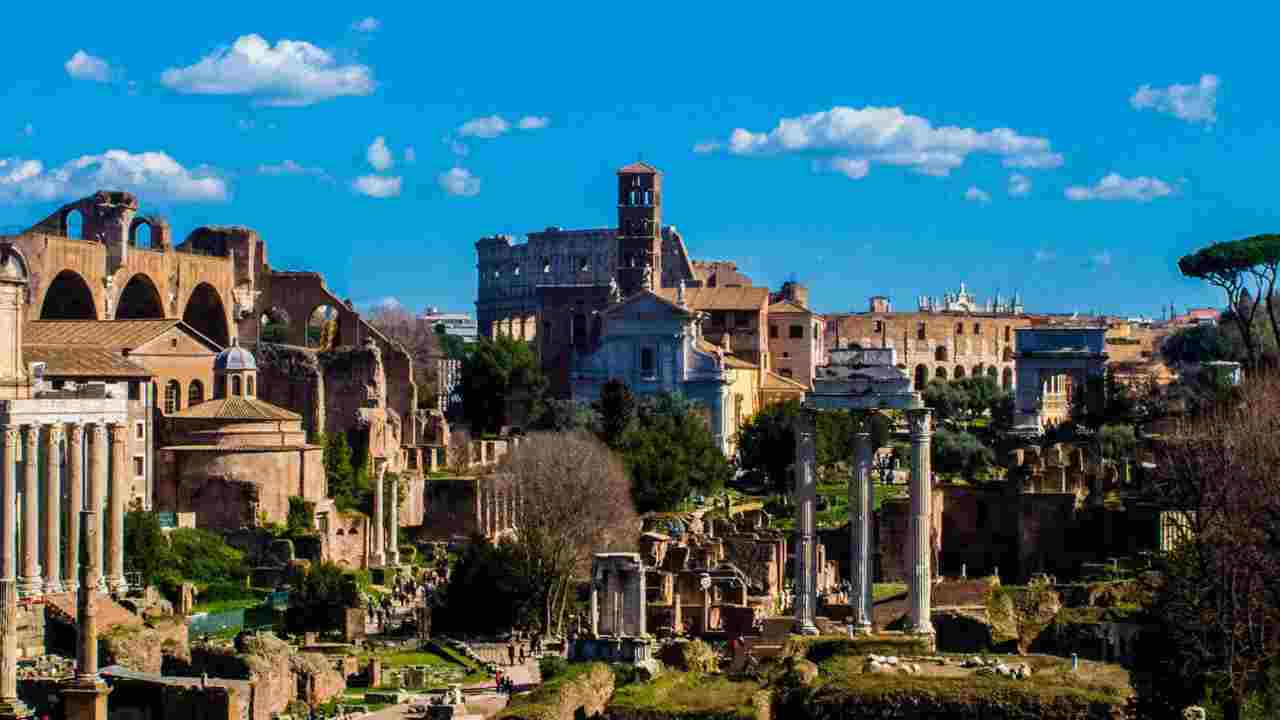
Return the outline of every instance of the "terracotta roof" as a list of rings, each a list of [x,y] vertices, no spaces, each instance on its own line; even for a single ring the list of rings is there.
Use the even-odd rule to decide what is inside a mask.
[[[723,357],[725,366],[738,369],[758,369],[756,365],[750,362],[729,353],[725,353]],[[718,354],[721,348],[717,345],[704,339],[698,339],[696,343],[698,349],[713,355]]]
[[[46,364],[45,375],[51,377],[122,378],[147,378],[152,376],[151,372],[121,356],[118,351],[104,348],[55,346],[24,346],[23,353],[27,362],[42,362]]]
[[[637,161],[624,166],[618,170],[618,174],[633,174],[637,173],[652,174],[660,174],[659,170],[653,166],[643,161]]]
[[[300,415],[252,397],[238,396],[231,396],[206,401],[176,413],[170,414],[168,418],[201,419],[252,420],[276,421],[301,420]]]
[[[784,300],[769,305],[769,309],[770,313],[779,312],[789,312],[813,314],[813,311],[798,304],[792,301]]]
[[[31,345],[79,346],[90,346],[115,349],[130,349],[146,343],[181,323],[179,319],[147,319],[106,321],[86,320],[45,320],[28,322],[24,329],[24,344]],[[194,334],[200,337],[198,333],[187,328]]]
[[[724,310],[745,310],[758,311],[768,300],[768,289],[764,287],[702,287],[702,288],[685,288],[685,302],[690,308],[701,311]],[[662,288],[656,293],[668,301],[676,301],[677,288]]]
[[[783,376],[772,371],[766,371],[762,384],[762,388],[770,390],[795,390],[808,391],[808,387],[801,383],[793,379]]]

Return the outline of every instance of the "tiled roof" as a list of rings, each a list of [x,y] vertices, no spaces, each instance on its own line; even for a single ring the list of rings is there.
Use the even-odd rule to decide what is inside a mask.
[[[657,168],[643,161],[639,161],[628,164],[617,171],[620,174],[626,173],[629,174],[641,173],[650,174],[659,174],[660,172]]]
[[[28,322],[24,329],[24,345],[86,346],[117,349],[132,349],[151,340],[181,323],[179,319],[146,319],[105,321],[87,320],[45,320]]]
[[[808,391],[808,388],[803,384],[791,378],[787,378],[772,371],[767,371],[763,380],[762,385],[764,389],[773,390],[793,390]]]
[[[726,310],[746,310],[757,311],[767,302],[768,289],[764,287],[703,287],[703,288],[685,288],[685,300],[688,307],[701,311]],[[677,288],[662,288],[656,292],[666,300],[675,301],[677,294]]]
[[[238,396],[230,396],[210,400],[169,415],[169,418],[248,420],[281,421],[302,420],[300,415],[252,397]]]
[[[118,351],[104,348],[83,347],[24,345],[23,352],[25,360],[29,362],[42,362],[46,364],[45,375],[51,377],[122,378],[147,378],[152,376],[151,372],[121,356]]]
[[[741,369],[758,369],[756,365],[750,362],[729,353],[724,353],[724,363],[726,367]],[[721,348],[715,344],[703,339],[698,339],[696,343],[698,348],[704,352],[715,355],[718,354]]]
[[[812,310],[804,307],[792,301],[784,300],[769,305],[769,313],[782,312],[807,313],[812,315]]]

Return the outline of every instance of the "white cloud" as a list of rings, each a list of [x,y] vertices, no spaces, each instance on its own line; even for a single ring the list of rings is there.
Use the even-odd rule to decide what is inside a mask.
[[[1104,200],[1130,200],[1140,202],[1148,202],[1154,199],[1172,194],[1174,189],[1165,182],[1157,178],[1144,176],[1133,178],[1126,178],[1115,173],[1110,173],[1092,186],[1069,186],[1064,193],[1068,199],[1075,201]]]
[[[1142,85],[1130,99],[1131,106],[1139,110],[1150,109],[1167,114],[1188,122],[1212,124],[1216,121],[1216,97],[1220,79],[1216,75],[1203,74],[1197,84],[1189,85],[1174,84],[1164,88],[1154,88],[1149,85]]]
[[[331,180],[330,176],[322,169],[318,167],[307,167],[288,158],[277,164],[260,164],[257,170],[258,174],[272,176],[312,176],[327,181]]]
[[[548,117],[544,116],[524,116],[518,121],[517,125],[519,129],[525,130],[542,129],[548,127],[550,121]]]
[[[65,71],[73,78],[95,81],[99,82],[110,82],[112,75],[110,65],[103,59],[89,54],[82,49],[76,51],[64,64]]]
[[[834,171],[841,173],[852,179],[860,179],[865,177],[869,173],[870,163],[864,159],[852,159],[839,157],[831,160],[829,164]]]
[[[30,137],[34,135],[35,131],[34,125],[31,123],[27,123],[24,127],[22,132],[25,136]]]
[[[732,132],[728,145],[729,152],[741,155],[759,155],[783,153],[815,153],[833,156],[832,169],[841,170],[840,160],[865,165],[880,164],[908,167],[923,174],[945,176],[962,165],[969,154],[984,153],[1000,157],[1004,166],[1019,168],[1052,168],[1062,165],[1063,155],[1053,152],[1047,138],[1020,135],[1011,129],[1001,128],[985,131],[949,126],[935,127],[925,118],[907,114],[900,108],[871,107],[855,108],[837,106],[830,110],[781,120],[773,130],[757,133],[739,127]]]
[[[451,195],[468,197],[477,195],[480,191],[481,180],[471,174],[471,172],[461,167],[455,167],[437,176],[441,188]]]
[[[1033,262],[1037,264],[1043,264],[1053,262],[1057,257],[1057,253],[1051,250],[1045,249],[1039,249],[1033,252]]]
[[[693,147],[694,153],[703,154],[714,152],[719,150],[723,147],[721,143],[713,141],[697,142]]]
[[[458,134],[463,137],[476,137],[490,139],[506,133],[510,128],[510,124],[503,118],[497,114],[487,117],[475,118],[464,123],[459,127]]]
[[[280,40],[273,46],[259,35],[252,34],[239,37],[230,48],[219,48],[192,66],[166,69],[160,79],[165,86],[182,93],[221,95],[255,95],[257,104],[276,106],[304,106],[342,96],[361,96],[371,94],[375,87],[371,69],[364,65],[339,65],[330,53],[306,41]]]
[[[416,163],[416,149],[412,146],[407,146],[403,152],[404,163],[411,164]]]
[[[1028,195],[1032,188],[1032,182],[1026,175],[1015,173],[1009,177],[1008,184],[1008,194],[1015,197],[1022,197]]]
[[[388,198],[400,195],[402,183],[402,178],[398,176],[371,175],[357,177],[352,184],[353,190],[360,194],[376,198]]]
[[[370,33],[378,31],[381,27],[381,21],[373,17],[365,17],[352,25],[352,29],[359,32]]]
[[[373,168],[379,171],[384,171],[391,167],[394,161],[391,150],[387,147],[384,136],[377,136],[367,149],[366,156],[369,163]]]
[[[1107,267],[1111,265],[1113,260],[1112,253],[1108,250],[1104,250],[1099,252],[1095,253],[1090,256],[1090,260],[1094,266],[1101,267]]]
[[[975,186],[970,186],[966,191],[964,195],[965,200],[986,204],[991,201],[991,197],[989,193]]]
[[[205,166],[188,169],[163,152],[144,152],[135,154],[122,150],[108,150],[102,154],[82,156],[55,168],[46,169],[40,161],[15,158],[0,160],[0,202],[47,201],[85,196],[104,188],[129,190],[152,201],[198,202],[224,200],[227,196],[227,185],[212,168]]]

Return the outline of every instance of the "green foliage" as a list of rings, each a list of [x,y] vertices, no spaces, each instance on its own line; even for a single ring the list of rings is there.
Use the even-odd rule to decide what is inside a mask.
[[[360,447],[353,451],[345,432],[332,432],[325,435],[324,463],[329,497],[333,498],[339,511],[359,510],[369,515],[372,502],[372,489],[368,478],[367,457],[366,448]]]
[[[737,441],[737,466],[755,481],[764,483],[778,493],[785,494],[791,490],[791,469],[795,455],[794,423],[800,408],[798,401],[790,400],[769,405],[759,411],[740,428]]]
[[[298,496],[290,496],[286,527],[288,534],[303,534],[311,532],[314,528],[313,522],[315,507],[315,503]]]
[[[462,361],[459,386],[463,400],[464,415],[470,424],[473,434],[495,433],[509,423],[510,402],[522,404],[525,412],[530,413],[541,400],[546,383],[542,375],[537,357],[529,345],[523,341],[501,336],[495,339],[481,338],[473,344]]]
[[[933,409],[935,416],[940,422],[953,421],[968,423],[989,412],[995,422],[997,414],[1003,416],[1007,409],[1009,423],[1012,419],[1012,396],[1000,388],[992,378],[985,376],[975,376],[949,381],[933,380],[924,389],[923,398],[926,405]]]
[[[130,569],[141,574],[147,584],[154,584],[160,575],[160,571],[169,565],[169,544],[161,530],[157,512],[132,511],[125,514],[124,535],[124,555]]]
[[[443,605],[433,612],[432,626],[440,631],[462,634],[492,632],[495,627],[528,627],[539,623],[542,606],[541,599],[544,591],[537,579],[537,569],[526,563],[525,555],[507,539],[496,545],[475,537],[466,548],[454,569],[444,593]]]
[[[694,490],[710,494],[719,491],[732,475],[732,469],[717,445],[700,412],[700,407],[677,394],[664,394],[641,401],[634,426],[621,437],[618,448],[626,464],[632,480],[632,493],[636,512],[671,511]]]
[[[1102,427],[1098,432],[1097,439],[1103,457],[1114,460],[1123,460],[1132,458],[1137,445],[1136,435],[1133,427],[1129,425],[1110,424]]]
[[[569,669],[569,664],[566,659],[558,655],[546,655],[540,658],[538,665],[542,682],[547,682],[563,675]]]
[[[995,461],[995,455],[992,449],[986,446],[974,435],[970,433],[938,428],[934,435],[931,450],[931,461],[935,472],[959,474],[967,478],[972,478],[991,467]]]
[[[1175,364],[1230,360],[1243,361],[1247,356],[1238,332],[1227,332],[1225,326],[1205,324],[1181,328],[1169,335],[1163,342],[1160,349],[1162,355],[1166,362]]]
[[[637,406],[635,398],[625,383],[617,379],[610,379],[602,388],[597,407],[601,420],[601,440],[611,447],[617,447],[623,436],[631,427],[636,418]]]
[[[242,553],[228,545],[220,535],[206,530],[191,528],[179,528],[169,532],[170,548],[169,564],[181,578],[205,587],[220,581],[238,581],[242,585],[249,572]]]
[[[596,410],[587,404],[569,399],[551,399],[544,402],[539,413],[531,424],[531,429],[539,431],[567,432],[584,431],[594,433],[598,432],[600,425],[600,417]]]

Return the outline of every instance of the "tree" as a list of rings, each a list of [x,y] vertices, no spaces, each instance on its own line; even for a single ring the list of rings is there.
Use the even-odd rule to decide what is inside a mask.
[[[790,493],[792,481],[791,468],[794,462],[795,452],[794,424],[800,410],[799,402],[794,399],[765,406],[740,427],[737,440],[737,461],[739,469],[746,473],[754,480],[764,483],[780,495]]]
[[[597,408],[601,421],[601,438],[609,447],[616,447],[624,434],[631,426],[636,417],[636,400],[624,381],[611,379],[602,386]]]
[[[171,564],[169,545],[160,526],[158,513],[139,511],[126,512],[124,532],[124,555],[131,570],[140,574],[147,585],[153,584],[161,571]]]
[[[940,473],[954,473],[969,478],[975,477],[977,473],[992,466],[995,460],[994,452],[971,433],[939,428],[934,434],[931,446],[931,461],[934,470]]]
[[[732,476],[732,470],[712,435],[702,414],[702,406],[692,403],[679,394],[661,394],[654,397],[647,397],[640,403],[634,426],[622,436],[618,446],[631,476],[633,497],[637,510],[643,512],[672,510],[693,491],[711,493],[719,490]]]
[[[360,603],[358,584],[355,576],[334,563],[324,562],[311,567],[298,583],[297,587],[290,593],[289,626],[296,630],[326,630],[340,627],[342,620],[341,609],[359,607]]]
[[[462,361],[459,383],[463,400],[463,412],[474,434],[495,433],[510,422],[512,417],[522,418],[530,416],[540,401],[546,385],[537,358],[528,343],[500,335],[496,339],[480,338]]]
[[[600,425],[600,416],[594,408],[586,403],[568,399],[550,399],[543,403],[538,414],[530,424],[533,431],[572,432],[577,431],[598,432]]]
[[[1178,266],[1184,276],[1202,280],[1224,291],[1227,299],[1230,319],[1240,332],[1250,367],[1256,367],[1260,356],[1260,342],[1254,328],[1254,323],[1260,303],[1266,299],[1273,337],[1280,338],[1280,331],[1272,299],[1277,277],[1277,267],[1280,263],[1280,236],[1260,235],[1240,240],[1218,242],[1179,259]]]
[[[326,434],[323,461],[325,468],[328,492],[328,496],[335,500],[335,504],[339,510],[347,511],[365,508],[367,498],[371,497],[372,489],[367,476],[367,464],[364,460],[365,450],[361,448],[357,467],[353,467],[353,453],[344,432],[334,432]]]
[[[1137,445],[1136,435],[1132,425],[1110,424],[1100,427],[1097,436],[1098,446],[1103,457],[1115,461],[1122,461],[1132,458]]]
[[[441,607],[433,612],[432,625],[436,630],[461,634],[491,633],[495,627],[516,628],[541,626],[544,621],[545,589],[536,585],[537,569],[525,561],[527,556],[508,538],[494,545],[483,538],[476,537],[469,543],[451,572],[449,582],[445,588]]]
[[[1214,361],[1236,361],[1247,360],[1247,354],[1239,335],[1226,333],[1221,326],[1204,324],[1178,329],[1165,338],[1160,349],[1163,358],[1170,364],[1199,363]]]
[[[934,416],[939,423],[961,418],[968,405],[968,399],[962,386],[942,380],[932,380],[926,386],[922,395],[925,405],[933,410]]]
[[[505,458],[501,471],[518,487],[519,501],[514,514],[519,540],[513,549],[521,567],[526,568],[528,585],[533,588],[543,629],[559,632],[574,573],[588,572],[591,553],[632,546],[639,529],[631,499],[631,489],[625,468],[614,453],[588,433],[534,433]]]

